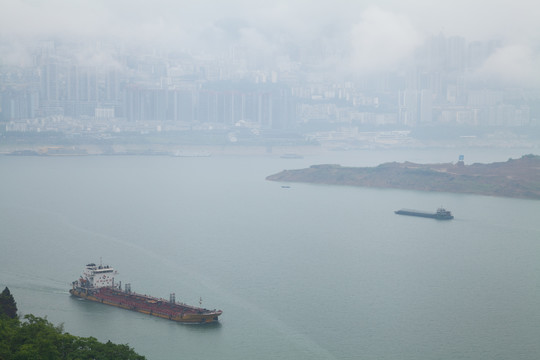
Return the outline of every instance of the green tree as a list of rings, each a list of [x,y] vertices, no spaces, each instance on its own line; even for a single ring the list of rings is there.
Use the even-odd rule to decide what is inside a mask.
[[[111,342],[103,343],[92,337],[78,337],[68,333],[64,333],[61,326],[55,326],[45,319],[30,315],[26,315],[22,321],[17,318],[0,317],[0,360],[54,360],[58,359],[69,360],[145,360],[144,356],[139,355],[127,345],[118,345]]]
[[[19,324],[19,318],[11,319],[4,315],[5,316],[0,316],[0,359],[6,360],[11,358],[7,356],[11,353],[11,347],[12,341],[17,331]]]
[[[5,288],[0,295],[0,316],[4,315],[12,319],[17,317],[17,307],[14,298],[7,287],[5,287]]]

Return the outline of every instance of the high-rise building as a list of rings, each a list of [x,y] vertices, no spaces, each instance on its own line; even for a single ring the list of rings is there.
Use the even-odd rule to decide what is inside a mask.
[[[412,90],[408,90],[400,91],[398,96],[399,106],[399,113],[398,120],[399,118],[399,123],[408,126],[412,126],[416,125],[418,116],[418,93],[416,90]]]
[[[420,90],[408,89],[409,90],[400,91],[398,96],[399,106],[399,123],[408,126],[413,126],[432,122],[433,104],[432,105],[433,94],[431,90],[427,89]]]
[[[12,90],[7,90],[0,93],[0,118],[3,121],[7,121],[19,119],[33,119],[36,115],[36,111],[39,106],[39,92],[28,89],[15,90],[11,89]]]
[[[48,62],[41,66],[40,73],[40,97],[41,101],[46,102],[54,102],[59,100],[59,87],[60,85],[58,75],[59,69],[59,65],[54,62]]]
[[[420,123],[424,124],[432,122],[432,112],[433,114],[432,97],[433,99],[432,91],[428,89],[420,90],[420,96],[419,98],[420,102],[419,106],[420,110],[419,119]]]
[[[465,38],[457,36],[447,38],[446,54],[445,59],[446,57],[445,70],[448,71],[462,71],[465,69],[466,61],[466,49]]]

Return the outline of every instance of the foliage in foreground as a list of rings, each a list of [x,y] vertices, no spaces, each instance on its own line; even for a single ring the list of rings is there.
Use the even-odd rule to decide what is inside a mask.
[[[11,317],[0,309],[0,360],[54,360],[58,359],[75,360],[145,360],[144,356],[139,355],[127,345],[114,344],[110,342],[102,343],[92,337],[79,337],[63,332],[62,326],[55,326],[45,319],[30,315],[25,315],[23,322],[17,317]]]
[[[0,315],[3,314],[12,319],[17,317],[17,308],[16,303],[8,288],[6,286],[2,293],[0,293]]]

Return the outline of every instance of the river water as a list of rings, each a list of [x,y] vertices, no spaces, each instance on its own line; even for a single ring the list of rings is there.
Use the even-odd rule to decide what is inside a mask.
[[[306,156],[302,159],[281,159],[278,155],[256,156],[215,156],[203,158],[146,157],[0,157],[0,287],[8,286],[15,297],[20,313],[44,316],[73,334],[128,344],[150,359],[473,359],[537,359],[540,352],[540,201],[442,193],[300,184],[282,188],[280,183],[265,181],[266,176],[280,171],[323,163],[337,163],[350,166],[372,166],[386,161],[441,162],[457,161],[455,150],[340,152]],[[68,289],[87,263],[101,261],[118,269],[117,281],[130,282],[134,291],[168,299],[171,292],[181,301],[224,310],[220,323],[208,326],[185,325],[69,297]],[[466,163],[502,161],[531,152],[526,150],[464,150]],[[442,205],[455,214],[453,222],[394,215],[393,211],[403,207],[432,211]]]

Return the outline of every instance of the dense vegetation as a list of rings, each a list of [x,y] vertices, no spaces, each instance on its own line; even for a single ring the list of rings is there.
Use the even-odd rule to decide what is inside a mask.
[[[145,359],[145,357],[137,354],[127,345],[118,345],[110,342],[102,343],[91,337],[79,337],[63,332],[62,326],[55,326],[45,319],[30,315],[25,315],[23,321],[18,317],[16,303],[7,286],[0,295],[0,360],[50,360],[56,359],[83,360],[89,359],[104,360],[134,360]]]

